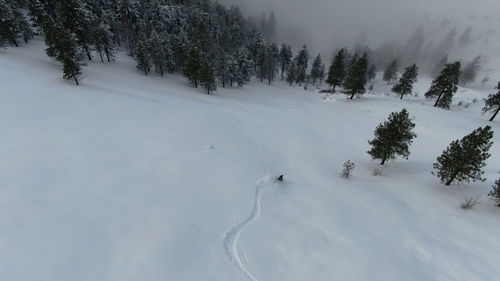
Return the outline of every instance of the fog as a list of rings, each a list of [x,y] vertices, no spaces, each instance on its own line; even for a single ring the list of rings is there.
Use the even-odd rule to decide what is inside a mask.
[[[278,41],[289,42],[296,47],[302,44],[307,44],[313,52],[320,52],[330,57],[335,48],[358,45],[368,45],[374,49],[384,46],[388,46],[389,42],[400,45],[402,49],[418,27],[422,27],[426,40],[425,44],[428,48],[432,46],[444,48],[443,52],[449,53],[458,47],[451,42],[447,44],[443,43],[447,36],[451,36],[454,30],[456,40],[468,27],[472,27],[472,33],[471,40],[484,42],[482,49],[498,47],[498,38],[500,34],[500,0],[321,0],[219,0],[219,3],[228,5],[237,4],[245,15],[252,15],[259,18],[262,13],[268,13],[273,10],[276,15],[278,23]],[[477,50],[478,54],[485,50]]]

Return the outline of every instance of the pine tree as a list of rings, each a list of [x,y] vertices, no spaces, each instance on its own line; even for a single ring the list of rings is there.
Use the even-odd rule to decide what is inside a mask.
[[[370,82],[376,78],[376,73],[377,69],[375,64],[371,64],[369,68],[368,67],[367,76],[367,82]]]
[[[490,126],[485,126],[487,127],[477,129],[460,140],[453,141],[442,154],[442,155],[437,158],[437,162],[433,166],[435,170],[434,174],[440,179],[442,183],[449,185],[455,181],[462,182],[467,182],[479,180],[484,181],[482,176],[485,172],[481,170],[486,166],[485,161],[490,157],[489,150],[492,145],[493,132]]]
[[[257,67],[256,70],[257,76],[260,80],[262,83],[268,72],[269,63],[268,65],[268,52],[269,48],[267,43],[262,43],[258,49],[257,48],[256,59],[256,63]]]
[[[345,67],[345,72],[347,76],[351,71],[352,68],[359,58],[359,56],[357,52],[353,54],[351,53],[346,49],[345,50],[345,57],[344,61]]]
[[[500,111],[500,82],[498,82],[498,84],[496,88],[498,90],[497,93],[491,94],[488,97],[485,101],[485,105],[483,108],[483,112],[490,112],[488,111],[494,112],[493,116],[489,119],[490,122],[494,120],[497,115]]]
[[[164,59],[164,63],[168,72],[171,73],[175,72],[176,70],[180,70],[182,69],[182,65],[177,65],[174,51],[174,47],[172,41],[172,37],[165,34],[164,33],[162,37],[161,35],[161,40],[164,51],[165,56]]]
[[[61,26],[55,24],[53,20],[49,17],[45,17],[42,26],[45,36],[45,42],[47,46],[46,51],[47,55],[54,58],[63,64],[63,78],[67,80],[73,79],[78,86],[80,81],[81,69],[83,65],[82,51],[80,46],[78,45],[78,41],[76,35],[72,33],[67,29]]]
[[[464,68],[462,74],[461,72],[460,81],[461,85],[464,86],[469,83],[474,82],[477,77],[479,71],[481,67],[481,58],[482,57],[478,56],[474,58],[472,62],[468,63]]]
[[[391,81],[395,79],[398,71],[399,65],[398,61],[397,60],[393,60],[387,67],[384,72],[383,77],[383,81],[386,81],[388,85]]]
[[[488,195],[489,196],[499,205],[496,206],[500,207],[500,179],[499,179],[497,180],[496,180],[494,185],[491,187],[493,188]]]
[[[201,61],[200,52],[198,44],[192,44],[189,50],[187,61],[184,70],[184,74],[190,81],[192,85],[196,88],[198,87],[199,78],[199,74],[201,65]]]
[[[221,83],[223,88],[227,87],[226,86],[226,82],[230,82],[231,78],[231,68],[230,64],[231,62],[231,58],[226,50],[224,50],[220,49],[217,53],[217,57],[215,69],[216,69],[216,75]]]
[[[166,56],[164,47],[163,46],[160,36],[156,30],[153,30],[150,37],[149,48],[148,53],[150,54],[151,60],[157,72],[159,71],[161,76],[163,77],[165,68],[164,61],[165,56]]]
[[[310,72],[310,76],[312,81],[312,84],[315,85],[316,81],[321,79],[321,69],[322,63],[321,56],[319,53],[318,55],[313,62],[312,67]]]
[[[341,49],[337,54],[334,59],[329,69],[328,77],[327,78],[326,83],[333,87],[332,93],[334,93],[336,87],[342,85],[346,75],[345,68],[345,58],[344,49]]]
[[[243,47],[236,50],[236,52],[232,55],[230,65],[230,81],[231,87],[233,82],[237,83],[239,88],[243,85],[250,80],[251,72],[253,65],[253,61],[248,59],[248,50]]]
[[[302,83],[306,82],[307,76],[307,70],[310,56],[306,45],[304,45],[301,50],[298,54],[295,59],[296,71],[296,78],[295,76],[296,81],[301,87]]]
[[[76,35],[72,34],[67,30],[61,28],[60,30],[59,37],[60,43],[63,49],[63,78],[67,80],[73,79],[78,86],[81,73],[81,68],[83,59],[82,52],[78,44]]]
[[[415,125],[409,117],[409,114],[405,108],[400,112],[394,112],[389,116],[389,120],[379,125],[375,131],[375,139],[368,142],[373,148],[368,152],[372,157],[374,159],[380,159],[383,166],[387,160],[394,159],[397,155],[401,155],[407,160],[410,154],[409,147],[416,136],[412,131]]]
[[[0,0],[0,46],[6,43],[11,43],[17,47],[18,45],[16,38],[17,36],[16,31],[17,27],[16,24],[16,20],[13,9],[12,5],[9,5],[5,0]]]
[[[91,37],[95,47],[99,55],[102,63],[103,61],[104,63],[103,52],[106,57],[108,62],[111,62],[111,60],[114,56],[114,52],[115,50],[112,43],[112,39],[113,35],[107,26],[103,23],[95,22]]]
[[[26,17],[20,10],[19,8],[12,5],[12,10],[14,18],[14,23],[16,36],[22,37],[25,43],[29,43],[27,42],[32,39],[34,35],[31,25],[29,21]]]
[[[278,47],[274,43],[267,46],[267,51],[266,53],[267,57],[266,62],[266,66],[265,68],[267,72],[268,83],[270,86],[271,82],[275,79],[275,75],[279,70],[279,59],[280,59]]]
[[[292,85],[297,79],[296,80],[297,72],[297,67],[295,61],[292,61],[289,66],[287,73],[287,79],[286,79],[288,83],[289,83],[291,87]]]
[[[326,69],[325,64],[322,64],[320,68],[319,77],[319,85],[321,86],[325,78],[326,74]]]
[[[137,69],[143,71],[146,76],[150,72],[151,64],[151,57],[149,51],[149,44],[148,40],[144,39],[140,39],[137,44],[136,53]]]
[[[364,94],[366,90],[365,88],[366,84],[366,76],[368,65],[368,60],[366,52],[351,68],[351,71],[345,79],[343,86],[346,91],[345,94],[351,95],[349,99],[353,99],[356,94]]]
[[[433,106],[447,109],[450,107],[454,93],[458,90],[458,85],[460,74],[460,62],[456,61],[458,62],[447,64],[438,77],[433,81],[430,89],[425,93],[425,97],[427,98],[438,97],[434,105]]]
[[[208,61],[204,60],[201,63],[201,65],[199,73],[199,80],[200,84],[207,92],[207,94],[209,94],[217,89],[217,84],[216,86],[214,71],[212,67],[210,65]]]
[[[91,28],[90,23],[95,15],[85,7],[85,3],[80,0],[65,0],[63,1],[59,1],[57,8],[58,21],[63,27],[67,29],[72,33],[76,35],[78,39],[78,43],[85,51],[89,60],[92,60],[89,47],[90,41]]]
[[[284,74],[287,70],[292,60],[293,54],[290,46],[283,44],[280,50],[280,54],[281,74],[281,79],[284,79]]]
[[[407,67],[398,82],[392,89],[392,91],[401,95],[399,99],[403,99],[404,95],[409,94],[411,94],[413,89],[413,85],[417,80],[418,72],[418,68],[415,63],[414,65]]]

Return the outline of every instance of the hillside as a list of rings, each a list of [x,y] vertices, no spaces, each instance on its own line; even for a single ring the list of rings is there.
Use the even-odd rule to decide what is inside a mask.
[[[139,75],[132,59],[120,53],[112,64],[89,63],[80,87],[61,79],[60,66],[44,54],[42,41],[36,41],[28,45],[0,50],[0,274],[2,281],[39,280],[93,281],[162,280],[203,280],[207,281],[272,280],[372,280],[376,281],[469,280],[498,280],[500,272],[499,262],[500,210],[486,196],[493,182],[499,177],[500,151],[499,121],[490,124],[481,114],[482,100],[489,92],[460,88],[451,110],[436,109],[423,96],[431,81],[422,76],[417,85],[418,97],[409,97],[401,101],[381,82],[376,82],[374,92],[352,102],[337,94],[328,98],[312,89],[308,91],[277,82],[270,86],[254,82],[240,89],[219,89],[215,95],[205,95],[201,89],[191,89],[183,77],[172,75],[165,77]],[[488,181],[446,187],[431,175],[432,163],[449,143],[488,123],[496,132],[485,176]],[[390,161],[380,177],[372,172],[380,166],[366,152],[375,127],[391,113],[406,107],[414,119],[418,137],[412,146],[410,159]],[[341,178],[342,163],[349,159],[357,164],[352,180]],[[480,196],[480,204],[470,211],[459,209],[460,201],[469,196]],[[273,179],[281,173],[286,177],[282,184]]]

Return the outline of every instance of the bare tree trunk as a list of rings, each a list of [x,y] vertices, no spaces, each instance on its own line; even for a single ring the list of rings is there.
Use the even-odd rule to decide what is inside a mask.
[[[107,57],[107,61],[110,62],[110,59],[108,51],[105,51],[106,57]]]
[[[499,112],[500,110],[500,106],[499,106],[494,114],[490,119],[489,121],[492,122],[495,118]]]
[[[442,96],[443,92],[441,92],[436,101],[434,105],[434,107],[437,107],[440,100]]]
[[[98,50],[99,55],[102,63],[104,63],[104,62],[101,50]]]
[[[87,56],[90,62],[91,60],[92,62],[92,58],[89,50],[87,46],[84,47],[84,48],[86,52]]]

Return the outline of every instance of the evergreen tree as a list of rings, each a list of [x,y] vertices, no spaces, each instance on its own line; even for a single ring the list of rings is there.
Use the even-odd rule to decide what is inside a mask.
[[[73,79],[78,86],[79,82],[81,73],[81,67],[83,64],[83,60],[82,51],[79,46],[76,35],[72,34],[66,29],[60,29],[59,38],[60,43],[62,47],[64,55],[63,60],[63,78],[67,80]]]
[[[318,55],[313,62],[312,67],[310,73],[310,77],[312,81],[312,84],[315,85],[316,81],[320,80],[321,76],[321,68],[323,64],[322,63],[321,57],[318,53]]]
[[[104,62],[103,52],[108,62],[111,62],[111,60],[114,56],[114,52],[115,50],[113,45],[112,40],[113,35],[107,26],[103,23],[96,22],[91,36],[92,40],[94,43],[95,48],[100,56],[101,62]]]
[[[207,94],[209,94],[217,89],[217,84],[216,86],[214,71],[212,67],[210,65],[208,61],[204,60],[203,60],[201,64],[200,70],[199,73],[199,80],[200,84],[207,92]]]
[[[481,58],[482,57],[478,56],[474,58],[472,62],[468,63],[464,68],[462,74],[461,72],[460,81],[461,85],[464,86],[469,83],[474,82],[477,77],[479,71],[481,66]]]
[[[192,44],[189,50],[188,56],[185,68],[184,69],[184,74],[190,81],[192,85],[196,88],[198,87],[199,77],[199,75],[201,64],[200,50],[198,44]]]
[[[31,0],[29,4],[29,15],[30,17],[33,21],[35,26],[37,26],[41,28],[44,22],[45,18],[49,16],[49,14],[48,10],[45,5],[40,2],[40,0]]]
[[[375,64],[371,64],[369,68],[368,67],[367,76],[367,82],[370,82],[376,78],[376,73],[377,69]]]
[[[346,49],[345,50],[345,57],[344,61],[345,65],[345,72],[347,76],[351,71],[351,70],[354,65],[358,60],[359,59],[358,54],[357,52],[353,54],[351,53]]]
[[[392,89],[392,91],[401,95],[399,99],[403,99],[404,95],[409,94],[411,94],[413,89],[413,85],[417,80],[418,72],[418,68],[415,63],[414,65],[407,67],[398,82]]]
[[[150,72],[151,64],[151,57],[149,51],[149,42],[145,39],[140,39],[137,44],[136,57],[137,65],[137,69],[143,71],[146,76]]]
[[[32,29],[31,24],[24,14],[23,14],[19,8],[13,5],[11,7],[14,18],[14,28],[15,26],[14,32],[16,33],[16,37],[22,37],[25,43],[26,43],[33,38],[34,34]],[[0,6],[2,5],[1,3]]]
[[[345,79],[343,86],[346,91],[345,94],[351,95],[349,99],[353,99],[356,94],[364,94],[366,90],[365,88],[366,84],[366,76],[368,65],[368,60],[366,52],[351,68],[351,71]]]
[[[17,48],[18,44],[16,38],[17,37],[16,30],[17,30],[15,14],[14,15],[13,7],[4,0],[0,0],[0,47],[6,43],[14,44]]]
[[[256,63],[257,67],[256,69],[257,77],[261,80],[259,81],[263,82],[264,78],[267,77],[268,69],[269,66],[268,61],[268,54],[269,48],[267,43],[262,43],[258,49],[257,48],[256,59]]]
[[[292,61],[289,66],[287,73],[287,79],[286,79],[288,83],[289,83],[291,87],[293,83],[294,82],[298,79],[296,79],[297,73],[297,67],[295,61]]]
[[[175,56],[174,49],[171,38],[173,38],[172,37],[165,34],[162,34],[161,38],[162,46],[164,50],[163,52],[165,56],[163,58],[166,69],[169,73],[172,73],[182,68],[182,65],[177,65]]]
[[[266,66],[265,68],[267,72],[268,82],[269,86],[271,83],[271,81],[273,81],[275,77],[275,75],[279,70],[279,59],[280,61],[279,51],[278,47],[274,43],[267,46],[267,53],[266,51],[267,56],[266,63],[265,62]]]
[[[224,50],[220,49],[217,54],[218,58],[216,62],[216,68],[215,66],[216,71],[216,75],[221,83],[223,88],[227,87],[226,86],[226,82],[230,82],[231,76],[231,58],[227,52],[228,51]]]
[[[453,141],[442,154],[442,155],[437,158],[437,162],[433,166],[436,171],[432,173],[437,176],[441,181],[447,185],[449,185],[455,181],[462,182],[467,182],[479,180],[485,180],[481,177],[485,172],[481,170],[486,166],[485,161],[490,157],[489,150],[492,145],[493,132],[490,126],[485,126],[487,127],[477,129],[460,140]]]
[[[281,74],[281,79],[284,79],[284,74],[287,70],[292,60],[293,54],[290,46],[283,44],[280,50],[280,54]]]
[[[160,36],[156,30],[153,30],[150,37],[149,48],[148,53],[150,54],[151,60],[157,72],[160,72],[160,74],[163,78],[165,68],[164,61],[166,55],[162,40],[161,40]]]
[[[346,75],[345,68],[345,58],[344,49],[341,49],[337,54],[334,59],[329,69],[328,77],[327,78],[326,83],[333,87],[332,93],[333,92],[334,93],[336,87],[342,85]]]
[[[425,97],[427,98],[438,97],[434,105],[435,107],[439,107],[447,109],[450,107],[454,93],[458,90],[457,86],[459,81],[460,73],[460,62],[456,61],[458,62],[447,64],[438,77],[433,81],[430,89],[425,93]]]
[[[500,207],[500,179],[496,180],[494,185],[491,187],[493,188],[488,195],[499,205],[496,206]]]
[[[409,114],[405,108],[400,112],[394,112],[389,116],[389,120],[379,125],[375,131],[375,139],[368,142],[373,148],[368,152],[372,157],[374,159],[380,159],[383,166],[387,160],[394,159],[397,155],[401,155],[407,160],[410,154],[409,147],[416,136],[412,131],[415,125],[409,117]]]
[[[86,7],[85,3],[80,0],[66,0],[58,2],[57,10],[58,22],[62,26],[67,29],[72,33],[76,35],[78,39],[78,43],[85,51],[89,60],[92,60],[89,47],[90,41],[91,28],[90,23],[95,15]]]
[[[320,87],[323,82],[325,78],[326,74],[326,69],[325,64],[322,64],[320,68],[319,77],[319,83]]]
[[[230,75],[230,81],[231,87],[233,82],[237,83],[239,87],[243,86],[246,82],[250,81],[251,71],[253,67],[253,61],[248,59],[248,52],[246,48],[239,48],[232,56],[230,64],[230,70],[231,68]]]
[[[307,70],[310,56],[306,45],[304,45],[301,50],[295,58],[296,72],[295,78],[300,87],[302,83],[306,82],[307,76]]]
[[[386,81],[388,85],[392,80],[394,80],[395,79],[398,71],[399,65],[398,61],[397,60],[393,60],[387,67],[384,72],[383,77],[383,81]]]
[[[500,110],[500,82],[498,82],[498,84],[496,88],[498,90],[497,93],[491,94],[488,97],[485,101],[485,105],[483,108],[483,112],[494,112],[493,116],[491,117],[489,121],[493,121],[499,112]]]
[[[73,79],[78,86],[81,73],[81,67],[83,66],[82,51],[77,41],[77,37],[68,30],[66,28],[56,25],[50,17],[45,17],[43,21],[43,26],[42,26],[45,36],[45,42],[47,46],[46,52],[49,57],[54,57],[55,59],[63,64],[63,78],[67,80]]]

